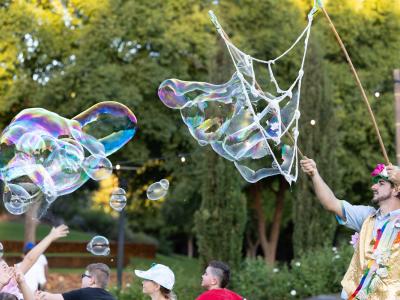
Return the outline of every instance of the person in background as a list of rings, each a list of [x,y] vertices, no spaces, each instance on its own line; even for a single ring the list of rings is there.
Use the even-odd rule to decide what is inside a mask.
[[[202,277],[202,281],[201,286],[207,290],[198,297],[197,296],[196,300],[245,300],[243,297],[226,288],[228,286],[230,279],[230,269],[228,265],[223,262],[219,261],[211,261],[208,265]]]
[[[16,282],[20,291],[23,292],[18,296],[14,293],[2,292],[0,294],[0,300],[35,300],[33,291],[29,287],[26,282],[23,274],[17,266],[11,267],[6,266],[2,263],[0,274],[0,284],[3,286],[8,284],[12,280]]]
[[[151,268],[145,271],[137,270],[134,271],[136,276],[143,279],[142,286],[143,284],[143,293],[150,296],[152,300],[176,300],[176,295],[172,291],[175,281],[175,276],[172,270],[168,267],[164,265],[160,264],[154,264]]]
[[[42,253],[49,247],[51,243],[60,238],[67,236],[69,232],[68,227],[64,225],[61,225],[55,228],[53,227],[48,235],[35,247],[30,251],[25,256],[22,262],[18,266],[18,268],[22,274],[27,273],[32,266],[37,260]],[[22,296],[15,278],[12,277],[6,284],[2,284],[0,280],[0,294],[1,292],[13,294],[18,297],[16,298],[20,300]],[[0,261],[0,273],[6,272],[10,272],[9,267],[3,258]]]
[[[102,263],[95,263],[87,266],[85,272],[81,276],[81,288],[79,289],[60,294],[54,294],[46,292],[41,291],[37,291],[35,300],[116,300],[109,292],[105,290],[108,284],[110,275],[110,270],[108,266]]]

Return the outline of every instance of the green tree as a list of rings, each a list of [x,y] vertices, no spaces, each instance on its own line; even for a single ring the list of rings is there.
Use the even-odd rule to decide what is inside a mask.
[[[327,9],[340,34],[367,93],[390,158],[394,163],[394,143],[392,70],[398,65],[398,55],[400,48],[400,42],[399,1],[375,0],[365,1],[356,6],[352,2],[340,0],[327,2]],[[335,105],[335,114],[338,126],[337,130],[340,135],[339,143],[342,147],[337,148],[338,170],[343,171],[343,176],[338,185],[332,187],[339,198],[344,196],[353,203],[368,203],[371,196],[369,192],[370,172],[376,164],[384,160],[370,119],[367,110],[349,67],[325,19],[321,19],[318,23],[318,30],[321,30],[325,42],[323,47],[333,85],[332,93]],[[377,90],[382,94],[378,99],[373,96]]]
[[[242,181],[231,163],[214,153],[209,149],[205,149],[203,173],[202,178],[202,200],[200,208],[195,215],[195,228],[201,262],[204,266],[211,260],[222,260],[229,264],[233,269],[237,269],[241,261],[243,240],[243,234],[246,221],[246,204],[244,196],[241,191],[241,183]]]
[[[315,31],[310,41],[301,97],[301,104],[300,108],[301,114],[300,125],[299,148],[304,155],[314,159],[317,163],[319,171],[328,185],[336,186],[340,179],[341,173],[338,169],[336,151],[340,137],[337,131],[337,125],[334,113],[334,106],[331,82],[326,63],[323,60],[323,54],[320,45],[320,38]],[[295,199],[293,203],[293,221],[294,225],[293,244],[295,255],[308,251],[314,248],[322,246],[326,243],[331,244],[333,240],[335,221],[333,216],[322,208],[315,196],[311,180],[302,172],[295,188]]]
[[[207,148],[203,148],[202,163],[201,169],[204,175],[201,178],[202,191],[201,196],[202,201],[200,208],[196,213],[195,218],[195,227],[200,257],[203,265],[206,265],[208,261],[215,259],[221,260],[227,262],[233,269],[237,269],[241,261],[243,240],[247,214],[246,209],[246,201],[241,189],[243,180],[231,162],[215,154],[208,145]],[[210,82],[215,82],[219,83],[224,82],[233,67],[223,41],[220,39],[215,52],[215,56],[210,60],[209,69],[210,71],[209,76]]]

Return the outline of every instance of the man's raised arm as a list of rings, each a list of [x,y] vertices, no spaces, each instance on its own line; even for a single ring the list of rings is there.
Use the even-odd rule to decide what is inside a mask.
[[[300,161],[301,168],[304,172],[311,177],[316,195],[318,199],[325,209],[332,212],[338,216],[342,219],[345,219],[342,209],[340,200],[336,198],[336,197],[328,185],[327,185],[319,174],[315,161],[311,159],[305,158]]]

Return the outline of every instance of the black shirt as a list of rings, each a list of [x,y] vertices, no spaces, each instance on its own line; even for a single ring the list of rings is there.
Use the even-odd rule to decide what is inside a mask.
[[[101,288],[93,288],[87,287],[89,288],[83,288],[64,293],[62,295],[64,299],[65,300],[115,300],[115,299],[110,293],[105,290]]]

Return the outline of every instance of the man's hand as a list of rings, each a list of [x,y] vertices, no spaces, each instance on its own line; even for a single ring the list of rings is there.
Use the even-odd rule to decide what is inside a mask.
[[[315,161],[306,157],[304,159],[300,160],[300,165],[303,171],[304,172],[308,175],[312,177],[318,172],[317,169]]]
[[[389,165],[385,167],[386,168],[388,175],[389,180],[395,184],[397,186],[399,186],[400,184],[400,170],[397,166]]]
[[[53,227],[50,233],[49,232],[49,237],[50,237],[52,241],[54,241],[60,238],[65,237],[69,234],[69,230],[67,226],[65,225],[61,225],[57,227]]]

